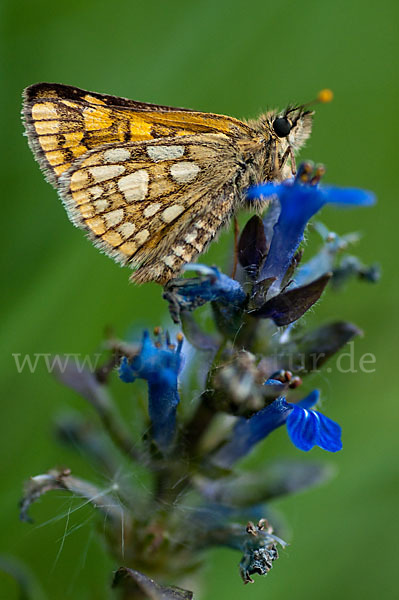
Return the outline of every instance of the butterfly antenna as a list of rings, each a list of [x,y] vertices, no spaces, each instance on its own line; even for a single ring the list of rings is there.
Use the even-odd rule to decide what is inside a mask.
[[[315,104],[326,103],[330,103],[333,99],[333,93],[330,89],[326,88],[319,91],[316,98],[311,101],[295,107],[291,108],[286,111],[285,116],[289,115],[288,114],[297,110],[302,110],[310,106],[314,106]]]

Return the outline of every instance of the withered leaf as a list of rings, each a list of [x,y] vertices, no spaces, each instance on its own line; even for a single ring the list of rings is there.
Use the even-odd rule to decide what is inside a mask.
[[[327,273],[309,284],[289,290],[281,293],[267,301],[262,307],[250,313],[252,317],[268,318],[272,319],[277,326],[285,326],[295,321],[305,314],[320,297],[331,278],[331,273]]]
[[[280,368],[289,370],[295,373],[300,373],[301,375],[319,370],[326,361],[336,353],[357,335],[361,335],[362,331],[350,322],[338,321],[324,325],[293,339],[282,347],[280,354]]]
[[[240,264],[246,271],[249,276],[255,278],[257,274],[260,265],[267,253],[268,248],[268,244],[265,236],[263,223],[260,217],[255,215],[247,222],[241,234],[238,245],[238,256]]]

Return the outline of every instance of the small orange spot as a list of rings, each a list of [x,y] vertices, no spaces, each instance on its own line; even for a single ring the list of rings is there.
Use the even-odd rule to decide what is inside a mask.
[[[136,141],[147,139],[152,139],[151,130],[153,125],[138,117],[134,116],[131,120],[130,126],[131,140]]]
[[[65,161],[64,155],[62,151],[58,150],[55,151],[47,152],[46,157],[50,164],[53,166],[59,165],[64,163]]]
[[[96,217],[89,219],[86,221],[86,225],[90,228],[95,235],[102,235],[105,231],[105,226],[103,220],[99,217]]]
[[[86,147],[82,145],[77,145],[79,146],[74,146],[70,148],[71,151],[75,157],[79,157],[88,152]]]
[[[84,101],[85,100],[88,102],[100,105],[106,105],[106,102],[103,101],[99,99],[88,94],[87,93],[84,97]]]
[[[62,165],[54,167],[54,171],[57,176],[59,176],[71,167],[71,163],[65,163]]]
[[[119,249],[121,252],[127,256],[132,256],[136,250],[137,249],[137,245],[135,243],[131,242],[126,242],[120,246]]]
[[[64,134],[64,138],[65,140],[63,144],[63,147],[70,147],[76,145],[78,145],[81,140],[83,137],[83,132],[70,132]]]
[[[77,205],[80,205],[86,203],[88,200],[87,192],[85,191],[76,191],[72,193],[72,196]]]
[[[100,163],[101,163],[101,154],[97,153],[93,153],[95,154],[92,154],[80,164],[82,165],[80,166],[84,167],[88,166],[97,165]]]
[[[55,134],[59,132],[60,124],[60,122],[51,120],[49,121],[39,121],[34,124],[37,134],[40,135]]]
[[[90,183],[88,172],[84,170],[79,170],[72,174],[70,186],[71,191],[75,191],[85,187]]]
[[[59,147],[58,146],[59,138],[55,135],[50,135],[48,136],[39,138],[40,144],[42,148],[45,152],[55,150]]]
[[[85,129],[88,131],[99,130],[110,128],[113,124],[113,119],[107,114],[105,110],[101,109],[96,109],[86,108],[83,113]]]
[[[322,103],[328,103],[332,101],[333,99],[333,92],[329,89],[322,89],[318,94],[317,99]]]
[[[66,106],[72,108],[76,109],[78,108],[78,104],[75,102],[70,101],[66,100],[61,100],[61,103]]]
[[[94,208],[90,203],[85,203],[81,205],[79,209],[84,219],[88,219],[94,216],[95,213]]]
[[[57,119],[59,118],[59,114],[56,107],[55,103],[45,102],[41,102],[36,104],[32,108],[32,118],[36,120],[42,120]]]
[[[119,233],[118,233],[114,231],[109,231],[103,235],[103,240],[107,242],[114,247],[118,246],[123,242],[122,238]]]

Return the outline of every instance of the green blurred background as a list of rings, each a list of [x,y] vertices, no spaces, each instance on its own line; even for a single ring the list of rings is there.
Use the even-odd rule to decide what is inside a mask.
[[[346,211],[325,209],[322,220],[341,233],[360,229],[365,234],[356,251],[366,263],[381,261],[384,270],[382,282],[375,286],[353,281],[340,296],[330,292],[309,319],[309,324],[340,317],[353,321],[366,332],[356,343],[356,357],[371,351],[377,358],[375,374],[320,373],[311,383],[322,388],[327,413],[343,425],[344,451],[332,457],[315,449],[310,457],[331,460],[338,468],[338,477],[326,486],[278,502],[292,528],[292,543],[268,577],[244,588],[237,573],[238,553],[214,550],[205,568],[201,599],[230,598],[317,599],[394,598],[396,588],[398,481],[397,440],[397,221],[399,214],[396,187],[398,57],[395,31],[398,15],[397,1],[338,0],[334,2],[250,0],[141,2],[121,0],[117,3],[74,0],[66,2],[3,0],[1,11],[3,53],[2,84],[2,256],[4,260],[2,301],[1,359],[2,410],[0,528],[3,553],[21,561],[33,572],[50,599],[107,599],[112,564],[98,540],[90,510],[75,518],[76,529],[61,542],[66,525],[65,518],[39,526],[68,509],[68,499],[50,495],[34,508],[35,526],[18,522],[17,504],[24,479],[58,465],[67,465],[83,476],[95,476],[83,459],[55,443],[52,434],[53,417],[69,408],[91,414],[82,401],[51,378],[42,366],[34,373],[17,373],[12,353],[91,353],[99,347],[107,324],[122,336],[132,324],[152,326],[167,319],[158,285],[129,286],[129,273],[98,252],[68,220],[54,190],[45,181],[23,138],[19,113],[22,88],[37,81],[61,82],[92,90],[156,103],[184,106],[246,118],[255,116],[266,108],[310,100],[323,86],[334,89],[335,102],[317,110],[312,138],[301,156],[327,164],[327,182],[373,189],[380,200],[375,208]],[[272,455],[298,455],[279,430],[271,444],[262,445],[255,460]],[[231,232],[227,232],[204,260],[227,264],[231,246]],[[17,590],[9,576],[0,576],[0,598],[17,599]],[[134,419],[134,405],[128,414]]]

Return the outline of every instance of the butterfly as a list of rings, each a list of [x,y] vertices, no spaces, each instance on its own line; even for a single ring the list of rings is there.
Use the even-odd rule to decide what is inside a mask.
[[[288,178],[295,169],[294,153],[301,148],[311,132],[313,112],[304,105],[265,113],[256,120],[241,121],[232,117],[186,109],[145,103],[87,91],[61,84],[38,83],[24,90],[23,115],[27,138],[34,155],[49,182],[56,188],[73,224],[85,230],[94,244],[117,262],[134,268],[132,279],[137,282],[155,281],[163,285],[178,275],[184,265],[194,260],[229,221],[238,209],[246,205],[245,191],[250,186],[266,181],[278,181]]]

